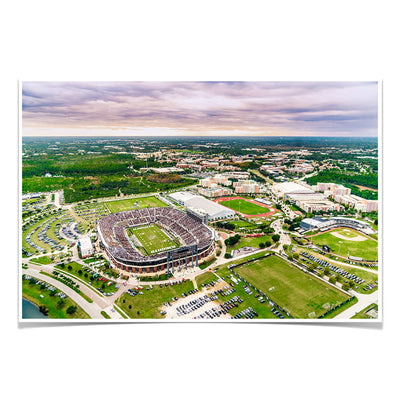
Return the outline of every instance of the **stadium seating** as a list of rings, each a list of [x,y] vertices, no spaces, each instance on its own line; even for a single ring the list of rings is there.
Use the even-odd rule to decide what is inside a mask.
[[[213,242],[213,235],[210,229],[198,220],[179,210],[167,207],[160,207],[156,208],[147,208],[111,214],[103,218],[98,221],[98,232],[105,247],[114,258],[119,261],[130,264],[138,264],[145,265],[148,260],[149,265],[166,260],[169,251],[162,252],[155,255],[147,256],[143,255],[133,246],[126,233],[127,228],[156,223],[162,227],[170,234],[178,237],[184,246],[191,246],[196,245],[199,253],[207,249]]]

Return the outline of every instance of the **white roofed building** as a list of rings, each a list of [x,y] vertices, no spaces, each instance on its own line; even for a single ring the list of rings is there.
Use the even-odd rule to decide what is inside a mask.
[[[93,247],[91,241],[91,240],[88,236],[84,236],[80,238],[78,243],[80,250],[81,256],[82,258],[87,257],[93,254]]]

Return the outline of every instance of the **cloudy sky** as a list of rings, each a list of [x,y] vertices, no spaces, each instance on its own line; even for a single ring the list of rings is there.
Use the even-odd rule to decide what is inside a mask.
[[[102,135],[109,136],[177,135],[226,136],[238,135],[261,136],[377,136],[378,98],[378,82],[22,82],[22,136]]]

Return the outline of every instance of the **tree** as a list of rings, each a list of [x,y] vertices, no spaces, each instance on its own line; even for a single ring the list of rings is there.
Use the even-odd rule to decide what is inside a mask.
[[[48,309],[46,306],[42,305],[40,305],[39,308],[39,310],[42,314],[47,315],[48,315],[49,310]]]
[[[266,247],[270,247],[272,244],[270,240],[267,240],[265,243]]]
[[[280,239],[280,235],[276,234],[275,233],[272,237],[272,239],[274,242],[278,242]]]
[[[66,311],[67,313],[67,314],[71,315],[75,313],[77,311],[77,307],[72,305],[73,306],[68,307]]]
[[[330,276],[332,277],[329,277],[329,283],[331,283],[335,284],[337,280],[338,279],[334,276]]]
[[[348,291],[350,287],[349,283],[343,283],[342,285],[342,289],[347,291],[347,289]]]
[[[65,304],[65,299],[61,298],[60,298],[57,303],[57,306],[60,308],[64,306]]]
[[[266,245],[265,244],[264,242],[260,242],[259,245],[260,248],[263,249],[264,249]]]
[[[299,254],[298,253],[294,253],[293,256],[294,259],[298,260],[299,258]]]

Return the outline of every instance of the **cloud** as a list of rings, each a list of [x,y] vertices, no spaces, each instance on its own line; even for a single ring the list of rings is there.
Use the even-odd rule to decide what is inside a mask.
[[[243,132],[250,131],[254,134],[305,134],[323,135],[333,133],[366,136],[377,136],[377,82],[371,82],[22,82],[22,106],[23,128],[32,131],[46,128],[61,129],[91,129],[104,126],[114,130],[138,130],[151,128],[158,129],[164,128],[190,134],[200,131],[206,134],[216,135],[220,132]]]

